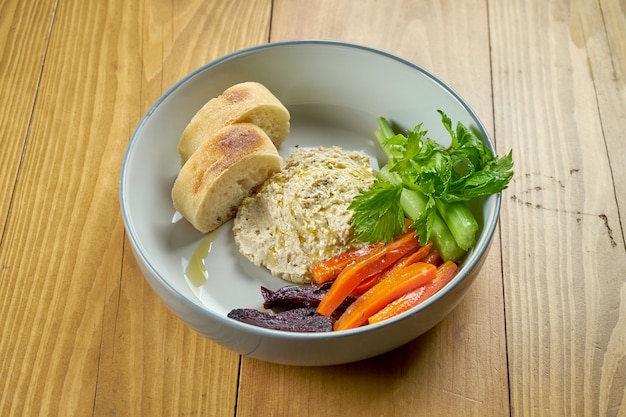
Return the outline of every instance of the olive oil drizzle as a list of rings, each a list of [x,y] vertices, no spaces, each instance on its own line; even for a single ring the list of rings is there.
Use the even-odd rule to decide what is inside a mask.
[[[202,286],[208,279],[208,272],[206,268],[205,261],[206,256],[210,253],[213,242],[217,236],[217,231],[215,231],[210,233],[200,241],[191,257],[188,265],[185,271],[185,273],[191,284],[197,287]]]

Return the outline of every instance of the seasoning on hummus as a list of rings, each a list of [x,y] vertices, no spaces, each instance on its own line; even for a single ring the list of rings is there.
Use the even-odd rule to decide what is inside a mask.
[[[338,147],[298,150],[286,159],[284,168],[275,174],[261,186],[257,192],[245,198],[239,208],[233,226],[234,237],[241,253],[257,265],[267,267],[272,274],[294,283],[310,283],[312,278],[310,270],[313,264],[342,252],[358,243],[352,241],[352,230],[350,223],[353,213],[347,209],[355,195],[373,184],[375,174],[366,155],[356,151],[344,151]]]

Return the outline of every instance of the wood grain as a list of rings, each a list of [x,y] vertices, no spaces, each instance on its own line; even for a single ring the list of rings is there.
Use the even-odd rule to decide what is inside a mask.
[[[524,415],[624,415],[624,361],[624,273],[626,256],[616,200],[622,197],[616,197],[606,144],[618,140],[606,129],[598,111],[599,102],[592,69],[607,64],[594,61],[602,55],[590,44],[599,42],[605,53],[609,48],[588,31],[601,19],[598,4],[591,2],[518,2],[490,3],[495,120],[501,146],[512,147],[517,159],[517,172],[503,210],[502,235],[507,314],[507,335],[512,409]],[[606,110],[609,119],[624,110]]]
[[[353,1],[349,0],[304,0],[296,2],[289,0],[274,0],[271,41],[312,38],[337,40],[365,45],[384,50],[411,61],[441,78],[469,102],[487,127],[492,132],[492,115],[490,85],[489,46],[486,2],[482,0],[458,1],[450,0],[438,1],[390,0],[383,2],[376,0]]]
[[[231,416],[235,407],[239,364],[238,355],[208,341],[182,324],[163,304],[146,284],[126,244],[119,292],[111,300],[105,311],[105,323],[111,323],[103,329],[102,357],[100,367],[110,371],[99,375],[94,415],[192,415]],[[120,93],[129,94],[128,101],[135,116],[131,119],[135,124],[148,108],[164,91],[189,72],[215,58],[238,49],[261,43],[267,38],[269,18],[269,1],[233,1],[229,2],[210,2],[138,3],[135,17],[128,19],[127,30],[137,23],[139,28],[127,41],[139,52],[139,61],[128,68],[140,70],[131,74],[128,85]],[[229,25],[229,18],[238,21],[241,26]],[[123,136],[126,141],[133,132],[129,129]]]
[[[198,66],[231,50],[266,41],[269,21],[269,2],[232,2],[191,3],[131,2],[60,2],[44,23],[52,22],[48,47],[31,124],[23,120],[14,126],[22,141],[13,142],[12,170],[17,170],[15,154],[26,144],[1,250],[3,268],[1,294],[2,338],[0,342],[1,415],[81,415],[118,413],[175,415],[189,411],[231,416],[235,401],[238,358],[193,333],[169,313],[144,282],[129,252],[123,255],[124,236],[118,201],[118,178],[122,157],[132,131],[149,105],[173,83]],[[35,70],[22,112],[28,118],[38,74]],[[13,49],[18,50],[45,45],[25,36]],[[237,15],[245,31],[227,25],[224,15]],[[45,13],[44,2],[37,12]]]
[[[626,41],[626,5],[623,1],[611,0],[600,1],[599,7],[593,7],[579,0],[577,10],[579,14],[579,18],[577,27],[580,34],[577,44],[584,48],[589,57],[590,70],[596,92],[602,130],[604,134],[613,182],[618,206],[622,212],[626,206],[626,182],[620,179],[626,178],[626,164],[621,157],[626,154],[626,142],[623,128],[626,124]],[[624,220],[622,215],[620,227],[624,241]]]
[[[30,123],[37,96],[40,77],[49,39],[49,27],[53,17],[55,5],[54,1],[40,1],[35,6],[19,1],[5,1],[0,4],[0,76],[0,106],[3,110],[0,114],[0,188],[0,241],[1,242],[9,208]]]

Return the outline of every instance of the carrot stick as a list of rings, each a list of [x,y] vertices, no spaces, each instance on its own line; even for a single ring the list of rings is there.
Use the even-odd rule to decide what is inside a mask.
[[[388,271],[392,270],[399,263],[397,263],[388,269],[381,273],[377,274],[365,279],[358,284],[350,294],[350,295],[355,296],[360,296],[368,290],[379,282],[386,275]]]
[[[400,267],[407,266],[413,263],[422,261],[428,254],[432,246],[432,242],[428,242],[427,244],[414,251],[407,254],[393,265],[381,273],[373,276],[362,281],[350,294],[354,296],[360,296],[379,282],[395,269]]]
[[[416,251],[409,255],[403,265],[407,266],[413,263],[422,262],[428,256],[431,251],[432,247],[432,242],[429,241],[427,244],[421,247]]]
[[[381,247],[383,243],[375,244],[371,244],[358,248],[347,251],[315,264],[311,269],[314,281],[319,284],[329,281],[337,277],[342,270],[349,264],[361,257],[366,256],[376,249]]]
[[[439,266],[443,263],[443,261],[438,250],[436,248],[432,248],[432,249],[428,254],[424,260],[424,262],[433,264],[434,265],[438,267]]]
[[[427,284],[417,288],[393,301],[379,311],[368,318],[368,323],[372,324],[380,322],[400,314],[416,306],[423,295]]]
[[[446,285],[456,274],[458,267],[453,261],[447,261],[438,267],[435,279],[425,285],[421,286],[390,303],[385,307],[368,319],[369,324],[373,324],[390,318],[400,314],[422,303]]]
[[[358,298],[351,304],[335,323],[333,327],[334,330],[343,330],[358,327],[367,322],[370,317],[394,300],[411,291],[431,281],[435,278],[437,269],[434,265],[421,262],[417,262],[408,266],[396,269],[380,282]]]
[[[432,282],[426,285],[424,293],[418,303],[419,304],[425,301],[441,289],[455,277],[458,270],[458,266],[455,262],[451,261],[446,261],[437,268],[437,272],[436,279]]]
[[[412,230],[402,235],[398,238],[374,251],[368,256],[363,257],[345,267],[337,277],[328,291],[322,298],[317,310],[318,313],[325,316],[330,316],[333,312],[356,287],[364,280],[380,273],[399,260],[403,256],[419,247],[419,241]]]

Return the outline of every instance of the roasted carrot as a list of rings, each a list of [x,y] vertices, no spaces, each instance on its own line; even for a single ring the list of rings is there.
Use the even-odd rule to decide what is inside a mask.
[[[403,262],[403,266],[407,266],[413,263],[418,262],[422,262],[428,256],[431,251],[432,247],[432,242],[429,241],[427,244],[419,248],[418,250],[407,256],[407,260]]]
[[[432,282],[426,285],[424,293],[418,303],[419,304],[425,301],[441,289],[455,277],[458,270],[458,266],[455,262],[447,260],[437,268],[437,272],[436,279]]]
[[[318,313],[325,316],[330,316],[333,312],[344,300],[362,281],[380,273],[396,262],[402,257],[408,253],[413,251],[419,247],[419,241],[412,230],[405,233],[395,240],[375,250],[368,256],[363,257],[345,267],[339,274],[328,291],[323,297],[317,309]]]
[[[377,244],[371,244],[367,245],[347,251],[317,263],[311,269],[314,281],[319,284],[329,281],[337,277],[339,274],[346,266],[362,256],[366,256],[376,249],[381,247],[382,243]]]
[[[400,314],[422,303],[446,285],[456,274],[458,267],[453,261],[447,261],[437,268],[436,277],[430,282],[425,285],[421,286],[390,303],[378,312],[371,316],[368,320],[369,324],[373,324],[390,318]]]
[[[425,287],[431,283],[427,283],[426,285],[421,286],[391,302],[379,311],[368,318],[368,323],[371,324],[377,323],[395,316],[407,311],[418,304],[425,291]]]
[[[432,242],[428,242],[427,244],[414,251],[407,254],[387,269],[381,273],[364,280],[351,292],[351,295],[356,296],[360,296],[371,288],[383,279],[396,268],[410,265],[410,264],[421,261],[426,258],[432,247]]]
[[[358,284],[350,294],[350,295],[355,296],[360,296],[368,290],[375,285],[391,270],[396,266],[394,265],[388,269],[378,274],[376,274],[370,277],[365,279]]]
[[[432,249],[425,258],[424,262],[433,264],[434,265],[438,267],[439,266],[443,263],[443,261],[438,250],[436,248],[432,248]]]
[[[413,290],[431,281],[435,278],[438,269],[432,264],[417,262],[405,267],[397,268],[384,279],[354,301],[346,310],[335,323],[333,327],[334,330],[344,330],[358,327],[367,322],[370,316],[376,313],[392,301]]]

